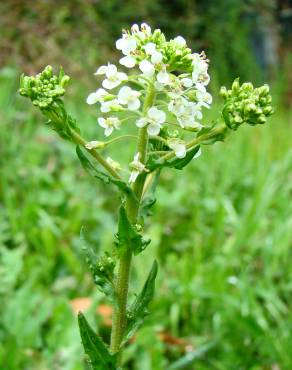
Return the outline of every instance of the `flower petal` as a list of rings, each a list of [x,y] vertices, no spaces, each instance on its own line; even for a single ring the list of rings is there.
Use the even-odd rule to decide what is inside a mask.
[[[139,63],[139,67],[143,74],[144,74],[148,77],[150,77],[154,74],[155,70],[153,64],[151,63],[147,60],[143,60]]]
[[[134,57],[130,56],[128,56],[128,55],[124,57],[119,60],[119,62],[122,66],[123,65],[128,68],[133,68],[136,64],[136,59]]]
[[[159,134],[161,127],[159,123],[150,123],[147,127],[147,131],[150,136],[157,136]]]

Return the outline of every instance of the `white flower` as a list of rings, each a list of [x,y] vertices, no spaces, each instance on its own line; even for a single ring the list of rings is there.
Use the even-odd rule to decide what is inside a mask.
[[[140,32],[138,24],[133,24],[131,27],[131,32],[134,33]]]
[[[146,54],[151,55],[155,53],[156,51],[156,44],[152,42],[147,43],[144,47],[143,47],[146,53]]]
[[[104,148],[105,144],[104,142],[100,141],[91,141],[85,144],[85,148],[90,150],[93,149],[99,149]]]
[[[186,41],[182,36],[178,36],[172,41],[174,41],[180,46],[184,46],[186,45]]]
[[[133,68],[136,64],[136,59],[133,57],[128,55],[126,56],[125,56],[119,60],[119,62],[122,66],[123,65],[128,68]]]
[[[148,77],[150,77],[154,74],[155,70],[153,64],[151,63],[147,60],[143,60],[139,63],[139,67],[143,74],[147,76]]]
[[[161,52],[155,51],[151,56],[151,62],[154,64],[158,64],[162,62],[163,58],[163,56]]]
[[[188,104],[188,101],[184,98],[180,96],[177,97],[177,98],[170,101],[168,105],[168,110],[172,113],[177,116],[179,116],[183,115],[185,111]]]
[[[120,104],[127,105],[129,110],[137,110],[140,106],[140,101],[138,98],[141,94],[141,93],[137,91],[132,89],[128,86],[124,86],[119,90],[118,97],[118,101]]]
[[[119,129],[121,124],[119,119],[116,117],[109,117],[107,118],[99,117],[98,120],[99,125],[103,128],[105,129],[104,132],[105,136],[110,136],[114,129]]]
[[[119,72],[117,71],[117,67],[114,65],[109,63],[107,66],[103,66],[99,67],[95,74],[96,75],[101,75],[105,74],[107,78],[102,82],[102,86],[106,89],[112,89],[116,87],[123,81],[127,80],[127,76],[125,73]]]
[[[135,39],[133,38],[131,38],[127,35],[123,35],[123,37],[122,38],[117,40],[116,43],[116,47],[119,51],[120,49],[124,55],[128,55],[132,52],[136,50],[137,46],[137,43]]]
[[[151,27],[145,23],[142,23],[141,25],[141,29],[148,37],[151,33]]]
[[[94,104],[99,101],[103,99],[108,93],[107,91],[101,88],[99,88],[94,92],[89,95],[86,100],[87,104]]]
[[[165,68],[157,74],[157,78],[156,76],[158,82],[162,84],[169,84],[170,80],[170,75],[167,73]]]
[[[101,107],[100,109],[102,113],[107,113],[111,111],[114,107],[117,108],[121,108],[117,99],[113,99],[109,101],[101,101]]]
[[[186,147],[185,142],[179,139],[169,139],[168,142],[168,146],[173,150],[174,150],[176,157],[180,158],[184,158],[186,155]]]
[[[192,87],[193,83],[193,80],[190,78],[183,78],[181,79],[181,83],[185,88],[189,88]]]
[[[139,152],[135,154],[134,159],[130,164],[130,166],[132,169],[132,171],[130,175],[129,182],[131,183],[135,182],[140,173],[146,170],[146,168],[144,164],[140,162],[140,154]]]
[[[119,162],[115,161],[110,157],[107,157],[106,160],[109,165],[111,165],[111,166],[114,170],[119,171],[122,169],[121,164]]]
[[[204,85],[197,83],[196,86],[197,90],[196,92],[196,96],[198,101],[198,105],[201,106],[203,106],[209,109],[212,102],[212,95],[206,91],[206,89]]]
[[[154,136],[158,135],[162,126],[166,119],[166,115],[163,111],[156,108],[156,107],[152,107],[148,110],[146,118],[145,116],[139,119],[136,123],[137,127],[143,127],[147,125],[147,131],[150,136]]]

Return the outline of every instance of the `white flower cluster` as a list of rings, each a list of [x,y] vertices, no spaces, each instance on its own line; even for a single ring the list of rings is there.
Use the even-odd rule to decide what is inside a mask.
[[[208,72],[208,61],[204,53],[194,53],[187,47],[185,39],[181,36],[168,41],[159,29],[152,31],[149,25],[143,23],[140,27],[135,23],[129,31],[123,31],[122,37],[116,41],[116,47],[123,55],[119,62],[123,67],[130,69],[135,68],[140,72],[136,74],[120,72],[114,64],[109,63],[98,68],[95,74],[105,76],[101,88],[90,94],[87,99],[88,104],[100,103],[100,112],[110,115],[98,118],[98,123],[104,130],[104,135],[109,136],[115,130],[120,128],[122,122],[119,118],[119,113],[123,111],[131,111],[137,114],[136,126],[140,128],[145,127],[150,138],[163,135],[170,151],[174,150],[177,157],[183,158],[187,151],[185,143],[182,138],[186,131],[196,131],[201,129],[202,108],[209,108],[212,101],[212,96],[206,89],[210,79]],[[165,128],[168,124],[177,126],[181,136],[175,139],[165,137]],[[145,165],[139,162],[139,157],[137,154],[132,164],[139,173],[145,170]],[[145,96],[151,87],[153,94],[152,105],[145,108]],[[137,177],[133,172],[129,181],[134,181]]]

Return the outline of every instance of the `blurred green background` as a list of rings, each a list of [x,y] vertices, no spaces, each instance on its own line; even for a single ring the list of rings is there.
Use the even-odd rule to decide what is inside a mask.
[[[109,337],[109,308],[101,294],[97,292],[83,260],[79,235],[80,229],[83,224],[89,239],[97,249],[111,249],[116,220],[116,210],[119,200],[112,190],[88,178],[81,168],[71,145],[62,141],[43,125],[43,119],[17,92],[20,72],[35,73],[48,64],[58,67],[62,65],[72,79],[66,99],[70,112],[75,116],[86,137],[102,139],[102,134],[96,124],[96,110],[85,103],[87,95],[98,87],[93,74],[99,64],[118,60],[113,46],[121,31],[135,22],[145,21],[153,27],[159,27],[169,38],[181,34],[195,51],[205,50],[210,60],[211,90],[215,97],[221,84],[229,84],[236,77],[257,83],[270,82],[276,112],[266,125],[254,128],[243,127],[225,142],[203,148],[203,155],[183,172],[165,170],[157,193],[158,200],[146,232],[152,239],[151,246],[136,259],[132,275],[132,294],[139,289],[154,258],[158,259],[160,267],[156,293],[149,318],[125,354],[126,368],[137,370],[213,369],[228,370],[292,370],[292,274],[291,259],[292,201],[291,101],[292,97],[291,48],[292,1],[188,0],[165,1],[159,0],[104,1],[90,0],[36,1],[6,0],[0,2],[0,246],[0,370],[87,370],[77,328],[76,310],[90,306],[86,313],[91,323],[99,326],[104,337]],[[215,98],[214,108],[206,114],[206,122],[217,114],[221,102]],[[130,149],[118,147],[116,154],[123,156]]]

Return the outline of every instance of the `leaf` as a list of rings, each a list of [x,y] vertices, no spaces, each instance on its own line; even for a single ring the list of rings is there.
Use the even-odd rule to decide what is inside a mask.
[[[115,185],[117,188],[128,196],[131,196],[137,203],[137,199],[132,190],[124,181],[115,178],[101,171],[96,168],[83,153],[80,147],[78,145],[76,148],[76,152],[79,159],[82,165],[86,172],[87,172],[92,176],[98,179],[104,183],[107,184],[111,183]]]
[[[182,169],[191,161],[199,150],[201,146],[197,146],[190,150],[189,150],[184,158],[175,158],[169,161],[166,161],[162,162],[158,160],[159,161],[155,161],[148,163],[147,164],[147,168],[151,171],[152,171],[158,168],[169,167],[171,168]]]
[[[215,345],[215,344],[214,340],[213,342],[206,344],[202,346],[196,350],[188,353],[170,366],[169,365],[168,370],[176,370],[183,369],[187,367],[193,363],[196,359],[200,358]]]
[[[135,255],[136,255],[142,252],[150,242],[150,239],[146,240],[142,238],[142,235],[138,232],[136,230],[128,218],[125,208],[122,205],[119,210],[118,232],[116,236],[117,240],[116,244],[118,248],[119,255],[122,255],[126,249],[130,247]]]
[[[139,217],[143,220],[144,218],[152,215],[152,213],[151,209],[156,202],[155,192],[158,184],[160,173],[160,169],[158,169],[156,173],[154,175],[154,179],[150,188],[148,192],[144,198],[142,200],[139,209]]]
[[[157,275],[158,267],[157,261],[155,260],[150,271],[145,283],[139,295],[138,295],[128,311],[128,320],[123,343],[124,344],[131,338],[143,323],[144,319],[149,313],[148,308],[149,304],[153,298],[154,294],[155,286],[155,280]]]
[[[80,311],[78,317],[78,323],[81,337],[84,350],[90,360],[91,365],[93,370],[116,370],[116,366],[115,364],[116,360],[116,356],[111,355],[102,339],[98,336],[90,326],[87,321],[84,315]]]
[[[89,246],[87,242],[82,228],[80,232],[80,238],[83,244],[82,249],[86,257],[86,261],[93,276],[94,281],[100,291],[104,293],[109,298],[112,303],[116,304],[116,296],[114,284],[114,271],[115,263],[114,259],[106,254],[102,257],[98,257],[91,246]]]

